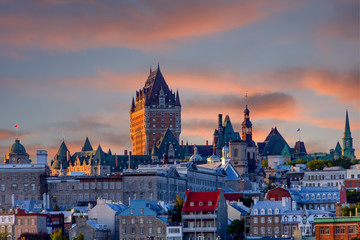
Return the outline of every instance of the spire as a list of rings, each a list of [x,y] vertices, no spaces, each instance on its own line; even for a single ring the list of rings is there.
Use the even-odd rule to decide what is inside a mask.
[[[351,137],[351,134],[349,121],[348,114],[348,110],[346,110],[346,119],[345,128],[344,137]]]
[[[157,70],[159,70],[160,72],[159,61],[158,63]]]
[[[175,104],[176,106],[180,106],[180,102],[178,90],[177,89],[176,96],[176,100]]]
[[[129,111],[134,111],[135,110],[135,106],[134,97],[132,99],[131,110]]]
[[[87,136],[84,144],[82,148],[82,151],[93,151],[93,149],[89,140]]]

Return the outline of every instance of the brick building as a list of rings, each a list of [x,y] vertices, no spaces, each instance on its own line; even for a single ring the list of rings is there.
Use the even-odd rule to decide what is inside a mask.
[[[357,236],[359,229],[360,217],[356,216],[354,217],[344,217],[322,218],[318,218],[314,220],[315,228],[315,236],[317,240],[330,240],[351,239]]]
[[[169,128],[178,141],[181,131],[181,106],[178,92],[174,93],[169,88],[159,68],[153,71],[150,68],[150,73],[144,87],[136,92],[136,102],[133,97],[130,112],[130,129],[134,155],[146,155],[150,154],[156,142],[160,139],[166,128]]]
[[[284,198],[280,201],[259,201],[255,200],[254,205],[251,211],[250,216],[250,236],[259,237],[273,236],[282,234],[281,217],[285,211],[291,210],[291,198]]]
[[[22,233],[32,233],[47,232],[47,219],[48,215],[46,214],[34,213],[16,213],[15,216],[15,227],[13,236],[17,239],[19,238]]]

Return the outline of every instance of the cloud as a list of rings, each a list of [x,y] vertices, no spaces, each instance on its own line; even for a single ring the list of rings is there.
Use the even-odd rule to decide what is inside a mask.
[[[176,42],[199,38],[213,34],[241,27],[266,18],[271,15],[295,7],[294,3],[275,0],[260,0],[248,2],[238,1],[185,1],[181,0],[166,2],[160,0],[139,2],[127,1],[116,2],[76,1],[23,1],[18,5],[11,2],[3,4],[3,12],[0,16],[0,44],[6,49],[13,47],[20,49],[48,49],[74,51],[92,48],[117,47],[139,48],[148,50],[159,48],[172,48]],[[20,11],[19,5],[23,5],[24,10]]]
[[[343,39],[358,45],[360,42],[360,38],[359,7],[359,1],[355,0],[345,0],[336,2],[336,7],[334,7],[335,15],[334,17],[325,23],[316,28],[315,35],[320,44],[323,45],[330,39]]]
[[[0,129],[0,140],[4,140],[6,139],[13,138],[15,137],[15,133],[11,131],[7,130]]]

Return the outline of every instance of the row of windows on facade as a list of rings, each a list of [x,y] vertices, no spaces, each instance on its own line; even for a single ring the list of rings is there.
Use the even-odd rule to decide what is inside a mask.
[[[122,200],[121,196],[121,192],[116,194],[116,199],[115,198],[115,194],[113,193],[107,194],[109,193],[97,194],[93,193],[89,194],[90,193],[86,193],[84,194],[78,194],[78,201],[90,201],[88,200],[94,201],[98,198],[101,198],[109,200],[119,200],[117,201]],[[54,198],[58,198],[60,202],[64,201],[68,201],[72,199],[76,199],[76,194],[72,194],[72,198],[70,194],[66,194],[66,195],[61,194],[57,196],[59,197],[54,196]],[[141,192],[138,196],[137,193],[132,193],[130,196],[130,193],[126,193],[126,195],[125,199],[129,199],[131,197],[132,200],[140,199],[144,199],[145,197],[145,193]],[[150,201],[153,200],[153,193],[149,192],[151,193],[148,193],[148,198]]]
[[[204,204],[201,200],[198,204],[198,206],[204,206]],[[212,202],[210,200],[207,204],[207,206],[212,206]],[[195,206],[195,203],[194,202],[190,202],[190,206]]]
[[[146,238],[142,237],[139,238],[139,240],[150,240],[148,239],[156,240],[154,239],[158,240],[162,240],[164,239],[160,237],[154,238],[152,235],[150,239],[148,235]],[[136,238],[130,237],[131,238],[126,239],[128,238],[121,238],[121,240],[137,240]],[[174,238],[173,240],[175,240]],[[176,240],[178,240],[177,238]]]
[[[35,191],[36,189],[36,184],[30,184],[30,185],[26,183],[27,184],[24,184],[22,189],[19,189],[19,188],[18,184],[15,184],[15,183],[11,185],[11,189],[12,191],[21,190],[26,191],[30,190]],[[1,184],[0,187],[1,191],[6,191],[6,184]]]
[[[11,225],[7,226],[7,229],[6,226],[1,226],[1,233],[7,232],[10,233],[12,232],[12,227]]]
[[[162,115],[160,116],[166,116],[167,114],[163,112],[159,113]],[[143,115],[149,117],[150,115],[150,113],[146,113]],[[154,112],[152,114],[153,118],[154,117],[158,114]],[[173,113],[169,113],[169,116],[173,116]],[[179,113],[176,113],[175,116],[178,117],[179,115]]]
[[[84,190],[93,189],[91,190],[98,189],[116,189],[121,189],[121,182],[100,182],[94,183],[96,182],[90,182],[92,183],[87,182],[81,183],[81,182],[77,184],[77,189],[79,190],[86,189]],[[60,183],[62,184],[49,184],[49,189],[54,190],[75,190],[76,188],[76,184],[66,184]]]
[[[1,177],[1,174],[0,176],[0,180],[10,180],[14,181],[19,180],[21,179],[20,175],[13,175],[5,177]],[[30,180],[36,180],[35,174],[27,175],[29,174],[24,174],[23,176],[23,180],[29,180],[30,177]]]
[[[332,195],[333,194],[329,193],[327,195],[327,199],[332,199],[331,197],[333,196],[333,199],[338,199],[337,198],[337,194],[335,193]],[[308,200],[310,199],[310,195],[308,194],[304,195],[303,193],[301,196],[300,194],[300,199],[304,199],[304,197],[307,201]],[[321,195],[320,194],[316,194],[316,199],[320,199]],[[315,194],[311,194],[311,199],[315,200],[313,199],[315,199]],[[322,194],[322,199],[326,199],[326,194]]]
[[[215,227],[216,225],[216,223],[212,220],[206,221],[204,220],[200,222],[198,220],[195,225],[195,222],[186,222],[184,226],[185,228],[189,227],[187,228],[202,228]]]
[[[354,179],[355,178],[354,174],[351,174],[351,179]],[[360,179],[360,174],[359,175],[358,173],[357,178]]]
[[[324,180],[325,178],[325,176],[323,175],[319,175],[319,178],[318,175],[310,175],[312,176],[308,176],[308,180]],[[330,180],[340,179],[344,179],[344,175],[342,174],[343,175],[330,175]],[[338,176],[338,178],[336,177]]]
[[[12,223],[13,221],[13,216],[1,216],[0,219],[0,223]]]
[[[318,184],[314,183],[306,183],[305,186],[314,187],[317,185],[319,188],[321,185],[321,183],[316,183]],[[330,182],[326,184],[330,187],[331,185],[331,187],[333,186],[337,186],[341,185],[341,182],[337,182],[335,183],[331,182],[330,184]]]
[[[358,185],[358,182],[354,182],[354,187],[360,187],[360,181]],[[352,187],[353,183],[352,185],[352,182],[349,182],[348,185],[350,187]]]
[[[267,228],[267,234],[271,234],[276,233],[274,234],[279,234],[279,227],[277,226],[273,227],[269,226]],[[289,230],[289,226],[284,226],[283,230],[283,234],[290,234]],[[266,234],[265,232],[266,228],[264,227],[260,227],[260,234]],[[255,234],[259,234],[258,229],[258,227],[254,227],[253,229],[253,233]],[[297,228],[296,226],[292,226],[292,231],[294,232]],[[311,232],[311,229],[310,230]]]
[[[265,213],[265,209],[261,209],[260,211],[260,215],[264,215]],[[267,212],[267,214],[273,214],[273,210],[272,209],[268,209]],[[254,209],[253,213],[256,215],[259,214],[259,213],[258,209]],[[279,214],[279,210],[277,207],[274,212],[274,214]]]
[[[356,226],[348,226],[347,233],[352,234],[357,234],[358,232],[358,226],[354,225]],[[335,234],[344,234],[345,232],[345,226],[340,226],[342,227],[335,227]],[[329,227],[320,227],[320,233],[321,235],[325,235],[329,234]]]
[[[121,221],[123,225],[126,225],[127,223],[127,218],[123,217],[122,217]],[[144,217],[140,217],[139,219],[139,223],[142,224],[146,223],[145,222],[145,218]],[[132,217],[130,220],[131,225],[132,224],[136,224],[137,222],[136,223],[136,218]],[[148,217],[147,220],[148,223],[151,224],[153,223],[153,217]],[[142,208],[140,208],[140,214],[144,214],[144,209]],[[130,209],[130,214],[134,215],[134,209]]]
[[[136,234],[136,227],[129,227],[129,231],[130,230],[129,232],[127,227],[122,227],[122,234]],[[139,230],[139,234],[152,234],[154,233],[153,231],[153,227],[148,227],[148,231],[145,233],[145,227],[140,227]],[[158,234],[162,234],[163,232],[163,231],[162,227],[157,227],[156,232]]]

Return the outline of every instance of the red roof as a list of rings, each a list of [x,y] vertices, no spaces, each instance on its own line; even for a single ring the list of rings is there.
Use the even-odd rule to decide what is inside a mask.
[[[225,200],[234,201],[239,201],[237,200],[241,197],[243,197],[243,193],[224,193]]]
[[[269,190],[265,197],[266,199],[271,200],[277,201],[281,201],[283,197],[286,197],[291,198],[291,202],[292,200],[292,199],[291,195],[289,191],[283,188],[279,187]]]
[[[220,195],[220,191],[223,191],[219,188],[218,191],[208,192],[190,192],[190,190],[186,191],[187,198],[184,204],[182,211],[214,211],[216,210]]]

